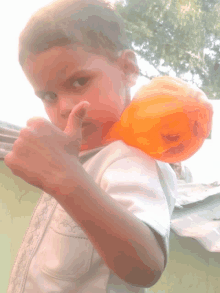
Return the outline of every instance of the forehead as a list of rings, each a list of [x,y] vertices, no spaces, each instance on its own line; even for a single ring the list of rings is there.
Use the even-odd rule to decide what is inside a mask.
[[[44,69],[50,69],[52,68],[61,71],[65,69],[70,63],[74,66],[76,66],[85,61],[88,53],[84,51],[82,47],[71,48],[67,47],[54,47],[47,50],[48,51],[41,52],[37,54],[30,53],[24,63],[23,68],[26,71],[37,74],[38,73]]]
[[[97,55],[91,52],[86,51],[82,46],[76,45],[74,46],[54,47],[38,54],[31,53],[26,60],[23,66],[24,72],[30,82],[35,89],[43,88],[47,86],[52,83],[63,82],[68,76],[68,75],[72,74],[74,70],[79,71],[77,70],[90,69],[96,67],[101,70],[105,70],[106,58],[103,56]]]

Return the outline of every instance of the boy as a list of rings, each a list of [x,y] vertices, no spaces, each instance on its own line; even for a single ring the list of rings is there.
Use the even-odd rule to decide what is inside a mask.
[[[49,292],[111,293],[122,292],[144,292],[144,288],[150,287],[158,281],[167,263],[170,225],[170,218],[174,207],[176,187],[175,176],[168,164],[156,162],[138,149],[128,146],[121,141],[106,141],[105,136],[113,124],[119,120],[122,112],[129,102],[129,88],[135,84],[138,75],[135,54],[127,48],[123,24],[109,4],[101,0],[55,1],[35,14],[28,23],[20,37],[19,60],[25,74],[34,89],[37,96],[41,98],[52,124],[43,119],[30,119],[27,123],[27,128],[21,130],[19,137],[15,142],[12,151],[5,158],[5,162],[12,172],[29,183],[45,191],[38,203],[23,241],[13,268],[9,282],[8,293]]]

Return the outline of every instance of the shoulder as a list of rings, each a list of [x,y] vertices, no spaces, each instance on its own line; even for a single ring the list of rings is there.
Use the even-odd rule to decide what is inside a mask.
[[[144,152],[137,148],[130,146],[126,144],[123,141],[119,140],[108,144],[110,145],[105,146],[100,150],[92,155],[90,157],[83,166],[89,174],[92,172],[94,176],[99,173],[99,174],[104,174],[106,170],[110,169],[114,169],[117,174],[120,170],[121,173],[124,168],[124,171],[129,171],[133,173],[135,170],[137,175],[148,173],[147,174],[152,177],[158,177],[158,170],[161,170],[163,176],[167,181],[171,182],[175,182],[175,174],[169,164],[157,161],[152,158]]]
[[[158,175],[158,172],[162,174],[163,179],[166,180],[169,185],[176,185],[176,177],[175,173],[171,167],[170,164],[156,160],[151,157],[144,152],[137,148],[129,146],[122,141],[117,141],[112,143],[106,147],[100,153],[100,157],[101,155],[103,160],[105,158],[108,163],[108,167],[115,163],[121,163],[121,166],[123,166],[122,163],[126,164],[126,167],[131,166],[138,166],[144,173],[144,170],[152,170],[152,176],[155,171]]]
[[[135,182],[140,185],[151,186],[152,189],[157,189],[161,187],[167,198],[168,197],[175,197],[177,192],[177,181],[175,173],[168,163],[163,162],[155,160],[145,153],[139,149],[130,146],[126,144],[122,141],[117,141],[107,146],[103,152],[103,165],[104,169],[103,175],[103,179],[107,179],[113,182],[123,181],[128,183]],[[105,162],[107,163],[105,166]]]
[[[139,149],[129,146],[119,139],[118,141],[113,142],[108,145],[103,147],[97,152],[91,155],[87,161],[83,165],[84,169],[95,178],[102,176],[102,174],[114,164],[121,163],[120,166],[126,169],[130,166],[135,165],[141,168],[152,168],[156,170],[155,160],[150,157]]]
[[[109,186],[120,188],[123,186],[132,186],[133,190],[135,185],[138,190],[151,190],[154,194],[163,192],[168,199],[171,197],[175,197],[176,191],[176,177],[174,172],[170,166],[166,163],[157,161],[139,149],[130,146],[119,140],[104,147],[87,161],[84,165],[85,170],[91,175],[97,184],[101,186],[105,190]],[[170,203],[173,208],[173,203]]]
[[[120,160],[136,162],[138,164],[145,166],[155,165],[156,161],[148,155],[139,149],[128,145],[122,141],[118,140],[110,144],[104,148],[103,149],[101,153],[100,151],[100,155],[107,160],[109,164],[111,164],[115,162]]]

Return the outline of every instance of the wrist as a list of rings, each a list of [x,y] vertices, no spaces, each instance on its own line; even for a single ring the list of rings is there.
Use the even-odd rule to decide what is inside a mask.
[[[69,160],[68,161],[65,166],[62,166],[62,170],[58,170],[51,175],[51,181],[47,180],[47,182],[45,182],[43,190],[47,193],[53,196],[57,199],[60,197],[67,195],[74,191],[77,186],[77,182],[79,181],[79,177],[82,173],[82,169],[84,170],[82,166],[77,157],[74,157]]]

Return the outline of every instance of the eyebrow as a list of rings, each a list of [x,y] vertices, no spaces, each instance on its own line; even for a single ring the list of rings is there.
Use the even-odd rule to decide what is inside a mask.
[[[88,70],[82,69],[84,70],[79,70],[71,73],[71,75],[70,73],[68,77],[67,75],[66,81],[67,80],[75,76],[77,77],[79,75],[87,75],[95,72],[93,71],[95,70]]]

